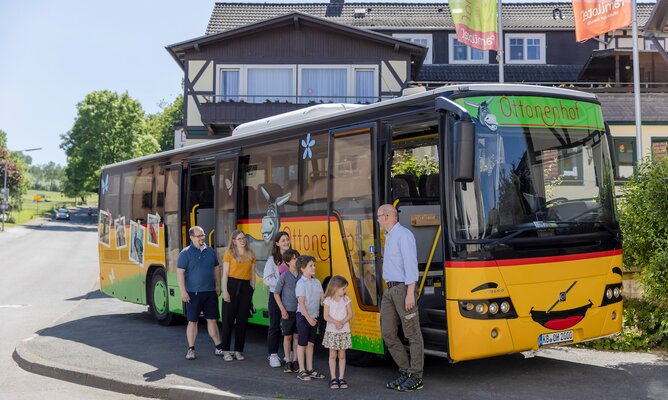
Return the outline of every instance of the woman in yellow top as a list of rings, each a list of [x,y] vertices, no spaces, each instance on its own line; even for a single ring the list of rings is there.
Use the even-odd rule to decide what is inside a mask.
[[[254,253],[248,245],[245,234],[240,230],[235,230],[230,237],[230,242],[223,258],[223,273],[222,284],[223,292],[222,315],[222,342],[224,353],[224,361],[245,360],[243,353],[246,331],[255,283],[255,268],[256,258]],[[235,336],[234,352],[230,352],[231,334],[234,326]]]

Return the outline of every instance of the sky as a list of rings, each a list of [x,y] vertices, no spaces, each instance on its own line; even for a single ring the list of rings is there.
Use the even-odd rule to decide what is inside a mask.
[[[204,33],[216,0],[0,0],[0,128],[8,133],[8,146],[11,151],[40,147],[41,150],[28,153],[33,159],[33,165],[45,164],[51,161],[61,165],[66,165],[66,155],[60,148],[61,136],[70,130],[76,117],[76,106],[89,92],[107,89],[120,93],[126,92],[141,103],[147,113],[160,112],[160,102],[172,102],[181,92],[182,70],[166,51],[165,46],[198,37]],[[431,0],[386,0],[383,2],[439,2]],[[280,3],[325,2],[329,0],[314,0],[306,1],[282,0]],[[234,0],[239,2],[270,3],[264,0]]]

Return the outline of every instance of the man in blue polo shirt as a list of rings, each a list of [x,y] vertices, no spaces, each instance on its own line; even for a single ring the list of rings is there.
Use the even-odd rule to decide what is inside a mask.
[[[183,249],[179,256],[177,264],[177,279],[180,289],[186,316],[188,320],[187,331],[188,350],[185,359],[192,360],[196,358],[195,343],[198,331],[198,320],[201,311],[207,321],[208,332],[216,346],[215,355],[222,356],[223,351],[217,322],[219,318],[218,301],[221,291],[220,267],[215,251],[206,245],[204,230],[198,226],[192,226],[189,231],[191,245]]]

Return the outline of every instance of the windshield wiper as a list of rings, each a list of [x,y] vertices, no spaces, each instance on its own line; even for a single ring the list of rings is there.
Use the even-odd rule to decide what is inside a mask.
[[[556,221],[550,222],[534,221],[532,226],[526,227],[518,230],[508,235],[483,244],[483,248],[486,250],[490,250],[526,232],[535,232],[543,230],[555,229],[569,227],[579,226],[589,224],[588,222],[566,221]],[[591,224],[595,224],[609,233],[613,236],[615,240],[619,242],[620,240],[617,233],[610,228],[602,224],[595,222],[590,222]]]

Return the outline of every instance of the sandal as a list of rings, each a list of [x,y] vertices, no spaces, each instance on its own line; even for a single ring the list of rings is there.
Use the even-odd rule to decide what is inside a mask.
[[[329,383],[330,390],[331,389],[339,389],[340,387],[339,381],[336,379],[331,379]]]
[[[344,381],[346,380],[341,378],[341,379],[338,380],[339,388],[343,389],[347,389],[348,387],[348,385],[346,381]]]

